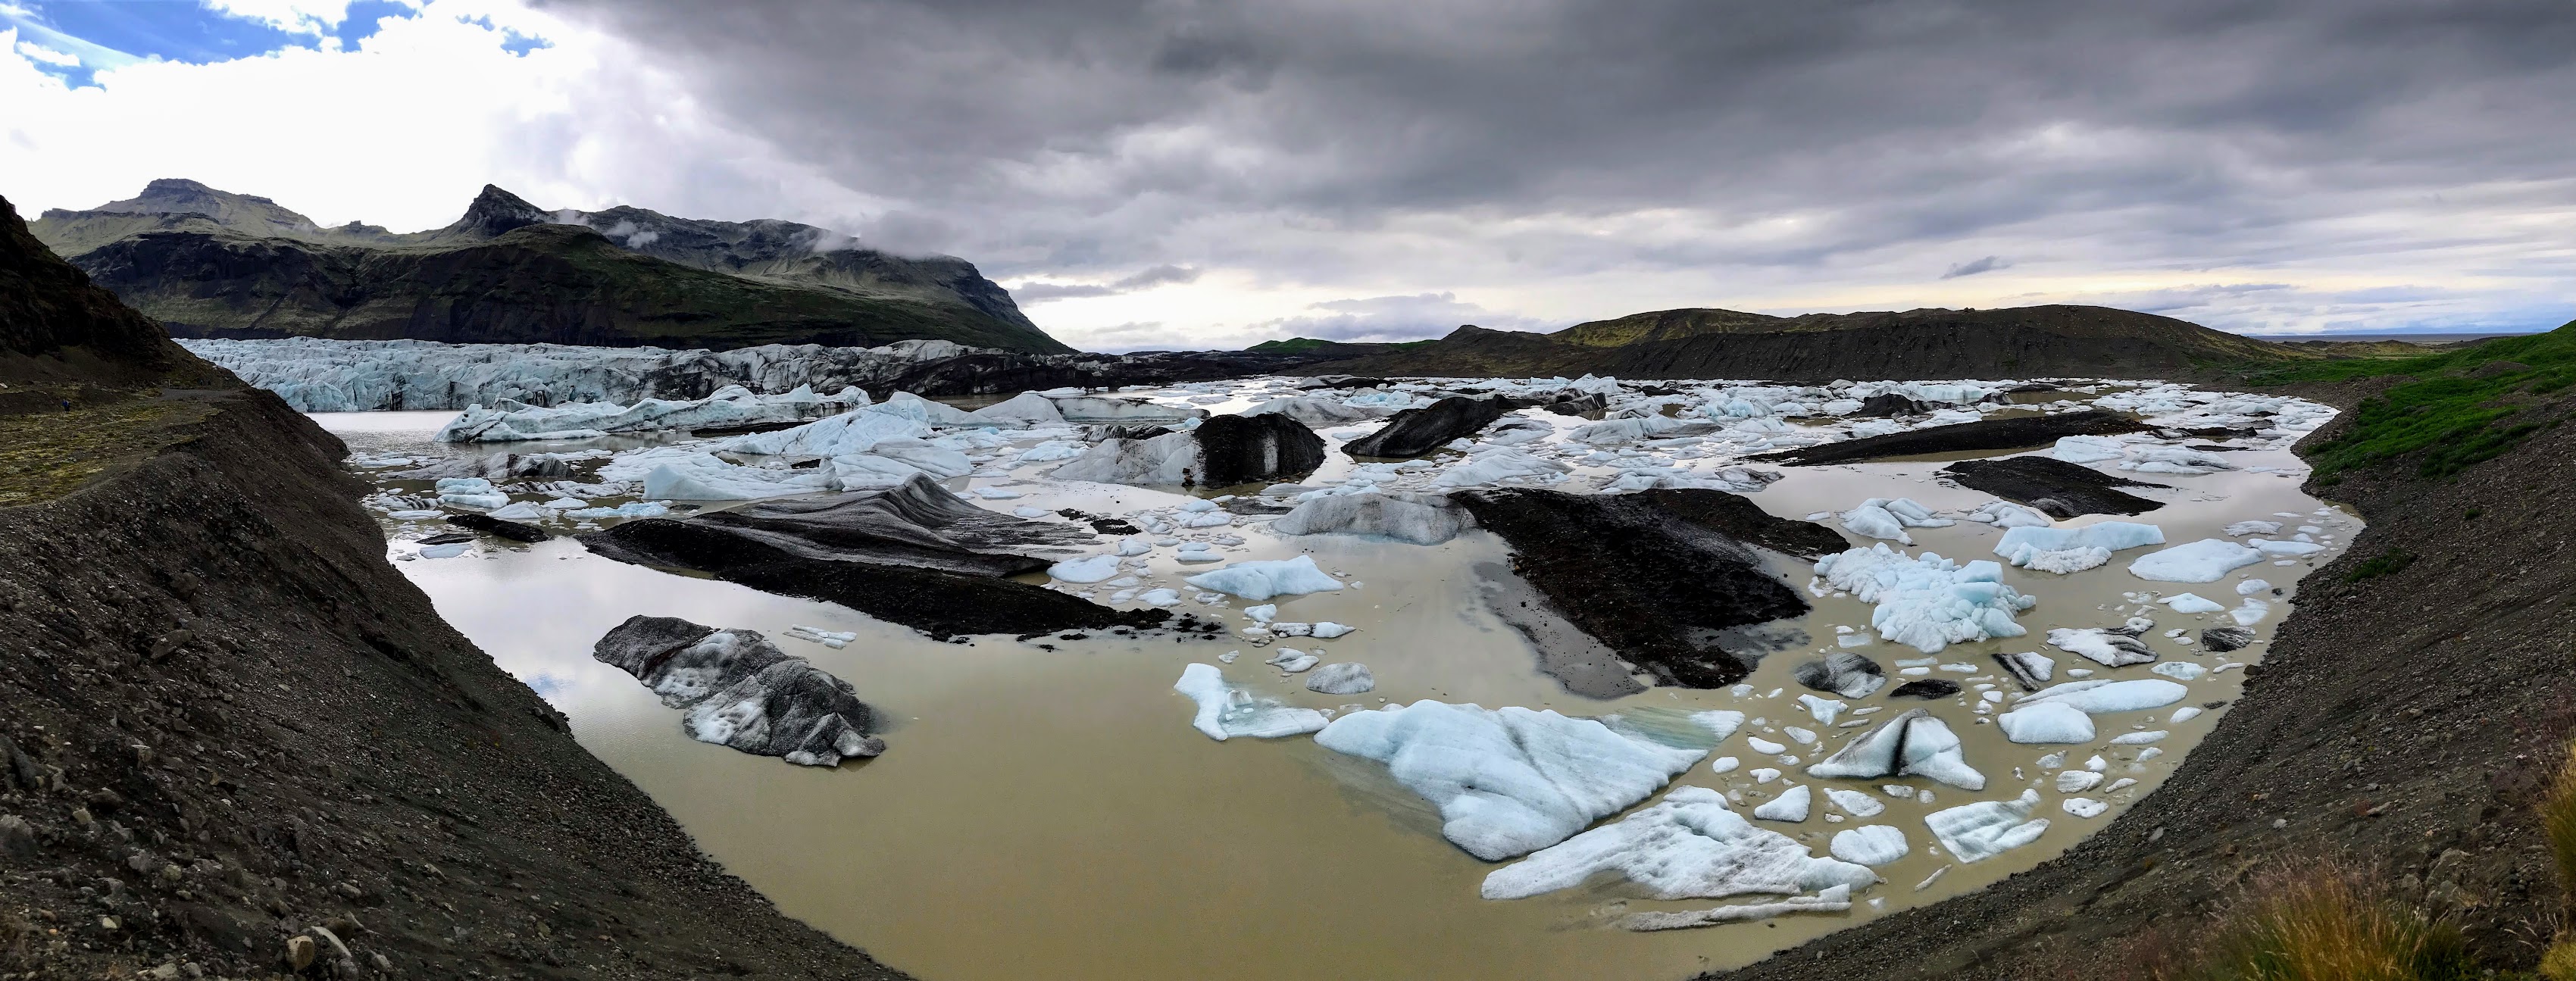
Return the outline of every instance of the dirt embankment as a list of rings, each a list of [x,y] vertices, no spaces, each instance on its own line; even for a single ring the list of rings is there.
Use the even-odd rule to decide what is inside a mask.
[[[2570,618],[2576,592],[2576,512],[2564,506],[2566,488],[2576,487],[2576,428],[2551,424],[2517,447],[2452,479],[2421,479],[2408,461],[2357,472],[2311,492],[2358,506],[2371,524],[2342,558],[2310,574],[2292,613],[2237,702],[2162,788],[2063,856],[1981,892],[1859,925],[1725,976],[1742,981],[1850,976],[1973,978],[2126,977],[2139,945],[2180,944],[2201,933],[2249,872],[2265,862],[2341,853],[2381,868],[2401,899],[2461,920],[2480,956],[2498,967],[2529,967],[2547,942],[2560,895],[2532,807],[2576,716]],[[2348,409],[2367,386],[2332,393]]]
[[[33,978],[274,976],[308,955],[307,976],[556,978],[901,977],[858,952],[790,919],[698,853],[688,836],[645,795],[573,742],[561,717],[440,619],[427,598],[384,562],[382,533],[355,501],[363,487],[338,469],[343,446],[275,398],[200,364],[151,329],[150,344],[124,336],[141,318],[24,254],[25,231],[0,203],[0,283],[85,292],[52,304],[0,304],[0,382],[49,396],[0,404],[0,424],[40,437],[46,452],[1,455],[0,606],[0,892],[0,971]],[[201,388],[136,386],[145,376]]]

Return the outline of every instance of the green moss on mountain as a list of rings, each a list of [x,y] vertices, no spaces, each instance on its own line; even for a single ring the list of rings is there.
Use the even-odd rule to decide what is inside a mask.
[[[2415,357],[2335,360],[2283,366],[2253,374],[2249,380],[2259,385],[2353,382],[2377,378],[2399,379],[2396,384],[2364,400],[2331,438],[2305,450],[2319,478],[2330,479],[2343,470],[2370,466],[2422,451],[2416,467],[2424,477],[2450,476],[2475,463],[2498,456],[2543,427],[2557,425],[2565,389],[2576,382],[2576,321],[2546,333],[2494,339],[2458,349]]]

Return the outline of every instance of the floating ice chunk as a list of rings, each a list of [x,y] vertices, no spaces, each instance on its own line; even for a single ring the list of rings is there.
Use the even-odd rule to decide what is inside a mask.
[[[1026,426],[1057,424],[1065,422],[1064,417],[1053,402],[1036,392],[1024,391],[1007,400],[966,413],[972,418],[983,421],[1020,424]]]
[[[1276,604],[1262,604],[1243,608],[1243,613],[1257,623],[1268,624],[1275,619],[1277,612]]]
[[[1854,817],[1865,818],[1874,816],[1884,811],[1884,805],[1868,794],[1856,791],[1828,788],[1823,792],[1833,806]]]
[[[2057,791],[2063,794],[2072,794],[2088,790],[2100,784],[2105,776],[2101,773],[2088,770],[2075,769],[2062,771],[2056,775],[2054,783]]]
[[[1838,651],[1821,660],[1801,663],[1793,671],[1793,678],[1803,686],[1820,691],[1830,691],[1848,698],[1865,698],[1887,683],[1883,669],[1865,655]]]
[[[657,501],[632,502],[614,507],[593,507],[564,512],[566,517],[587,519],[606,518],[640,518],[659,517],[669,513],[669,506]]]
[[[2216,612],[2226,609],[2224,605],[2189,592],[2162,600],[2166,605],[2177,612],[2187,614],[2196,614]]]
[[[1868,825],[1837,832],[1830,841],[1829,851],[1835,858],[1860,865],[1873,867],[1889,864],[1902,858],[1910,852],[1910,846],[1905,835],[1900,829],[1885,825]]]
[[[1665,799],[1618,822],[1593,829],[1487,875],[1479,893],[1486,899],[1516,899],[1577,886],[1599,872],[1618,871],[1656,899],[1713,898],[1747,894],[1796,894],[1872,884],[1878,880],[1865,866],[1817,857],[1789,836],[1757,827],[1728,807],[1722,794],[1705,787],[1676,787]],[[1361,713],[1341,721],[1381,713]]]
[[[1981,506],[1967,516],[1969,520],[2004,528],[2031,527],[2049,527],[2054,521],[2044,513],[2017,503],[1999,500]]]
[[[1119,556],[1112,553],[1056,563],[1047,570],[1053,579],[1077,583],[1098,583],[1116,576],[1119,570],[1118,562]]]
[[[2219,538],[2210,538],[2150,553],[2132,562],[2128,570],[2139,578],[2154,581],[2204,583],[2218,581],[2230,571],[2262,560],[2262,554],[2255,549]]]
[[[2040,801],[2037,790],[2027,790],[2014,801],[1982,801],[1934,812],[1925,816],[1926,827],[1961,862],[1976,862],[2037,840],[2049,826],[2049,820],[2029,817]]]
[[[2185,682],[2196,680],[2209,672],[2201,665],[2188,661],[2164,661],[2149,669],[2154,673]]]
[[[1288,560],[1250,561],[1231,564],[1223,568],[1187,577],[1183,580],[1192,586],[1226,593],[1252,600],[1265,600],[1278,596],[1340,590],[1344,585],[1318,569],[1311,556],[1300,555]]]
[[[1470,463],[1453,467],[1439,474],[1432,482],[1440,487],[1463,487],[1497,483],[1514,478],[1544,478],[1571,471],[1571,467],[1551,460],[1541,459],[1521,450],[1506,448],[1480,454]]]
[[[2173,724],[2178,724],[2186,722],[2202,714],[2204,710],[2197,706],[2187,706],[2175,710],[2170,717],[2169,721]]]
[[[1951,643],[2022,635],[2027,631],[2013,620],[2014,615],[2037,602],[2000,583],[2001,566],[1981,559],[1962,566],[1928,551],[1916,559],[1878,544],[1824,557],[1817,562],[1818,573],[1838,589],[1852,592],[1865,602],[1876,603],[1871,623],[1882,637],[1934,653]]]
[[[2068,436],[2059,439],[2049,454],[2054,458],[2065,462],[2082,464],[2122,459],[2126,456],[2126,445],[2117,439],[2109,437],[2087,436]]]
[[[1304,501],[1271,523],[1271,530],[1285,535],[1346,534],[1383,537],[1420,545],[1438,544],[1453,538],[1472,523],[1463,510],[1433,503],[1447,498],[1384,494],[1375,491],[1347,494],[1328,494]]]
[[[423,559],[439,559],[457,557],[466,554],[471,548],[471,543],[458,542],[424,546],[420,547],[417,553]]]
[[[1997,659],[2013,677],[2027,687],[2035,687],[2039,684],[2050,680],[2054,670],[2054,659],[2037,652],[2007,652],[1996,655]]]
[[[1148,554],[1153,548],[1151,543],[1138,536],[1130,536],[1120,541],[1113,551],[1114,555],[1121,557],[1130,557]]]
[[[1883,508],[1872,506],[1864,506],[1840,513],[1839,520],[1847,530],[1866,537],[1893,540],[1910,546],[1915,543],[1898,520]]]
[[[1757,768],[1748,772],[1757,784],[1766,784],[1772,780],[1779,778],[1783,772],[1774,768]]]
[[[2082,711],[2067,705],[2050,702],[2029,706],[1996,716],[1996,724],[2011,742],[2019,744],[2080,743],[2090,742],[2097,733],[2090,717]]]
[[[2158,657],[2146,643],[2130,633],[2096,628],[2071,629],[2058,628],[2049,630],[2047,641],[2051,646],[2085,657],[2110,668],[2155,661]]]
[[[2114,745],[2146,745],[2161,741],[2168,736],[2169,732],[2162,730],[2154,730],[2125,733],[2114,737],[2109,742]]]
[[[799,625],[792,625],[784,634],[789,637],[822,644],[829,648],[840,649],[855,641],[858,636],[856,632],[839,632]]]
[[[547,512],[534,503],[521,501],[487,512],[488,517],[511,521],[530,521],[543,520],[551,516]]]
[[[1817,736],[1813,731],[1794,726],[1783,726],[1782,731],[1794,742],[1801,745],[1810,745],[1817,741]]]
[[[2311,542],[2284,540],[2270,540],[2259,538],[2248,539],[2247,543],[2265,556],[2287,556],[2292,557],[2308,555],[2323,551],[2325,547]]]
[[[2063,683],[2024,697],[2020,704],[2026,706],[2050,702],[2066,705],[2090,714],[2100,714],[2158,708],[2178,702],[2187,696],[2188,690],[2184,685],[2162,679],[2133,679],[2129,680],[2090,679]]]
[[[2239,583],[2235,588],[2236,593],[2241,596],[2252,596],[2260,594],[2270,589],[2270,585],[2266,580],[2259,579],[2249,579]]]
[[[1289,673],[1299,673],[1314,667],[1320,659],[1316,656],[1294,648],[1281,648],[1278,654],[1264,662],[1278,667],[1283,671]]]
[[[2239,607],[2229,611],[2231,618],[2240,627],[2249,627],[2265,618],[2269,609],[2269,604],[2262,600],[2247,596]]]
[[[1730,756],[1723,756],[1711,760],[1709,769],[1714,773],[1722,774],[1732,772],[1740,766],[1740,761],[1738,757]]]
[[[1089,451],[1091,445],[1077,440],[1049,440],[1020,451],[1017,457],[1019,464],[1049,462],[1074,459]]]
[[[1747,742],[1750,747],[1758,752],[1775,755],[1786,752],[1787,745],[1755,736],[1748,736]]]
[[[719,450],[750,455],[802,455],[826,457],[869,453],[880,441],[898,438],[918,438],[929,434],[929,426],[922,421],[887,412],[862,410],[839,414],[787,429],[732,437],[716,445]]]
[[[1334,751],[1386,763],[1392,777],[1432,802],[1444,817],[1443,835],[1469,853],[1492,862],[1559,843],[1594,820],[1623,809],[1650,794],[1705,755],[1705,750],[1678,749],[1619,733],[1596,721],[1518,707],[1495,710],[1423,700],[1407,706],[1342,715],[1318,734],[1316,743]]]
[[[1334,639],[1354,632],[1357,628],[1331,621],[1318,621],[1311,626],[1310,635],[1318,639]]]
[[[1796,701],[1807,708],[1812,718],[1820,725],[1832,725],[1837,717],[1848,707],[1847,703],[1837,700],[1827,699],[1811,694],[1801,694]]]
[[[1747,720],[1744,712],[1728,710],[1707,710],[1690,713],[1689,720],[1711,732],[1717,742],[1723,742],[1738,730]]]
[[[2008,528],[1993,549],[1994,554],[2002,556],[2012,565],[2052,572],[2071,567],[2078,571],[2105,563],[2109,553],[2166,541],[2160,526],[2130,522],[2108,521],[2078,528],[2061,528],[2046,526]]]
[[[1797,785],[1785,789],[1777,798],[1753,808],[1753,816],[1757,819],[1792,823],[1807,821],[1812,805],[1812,791],[1808,785]]]
[[[2226,526],[2222,533],[2228,536],[2237,537],[2252,535],[2270,535],[2279,533],[2282,527],[2282,523],[2275,521],[2247,520],[2233,523]]]
[[[1846,744],[1842,749],[1806,769],[1808,776],[1823,778],[1874,778],[1915,774],[1970,791],[1984,788],[1985,778],[1965,762],[1959,738],[1941,721],[1922,709],[1911,709]]]
[[[2081,818],[2090,818],[2098,816],[2108,810],[2108,804],[2102,801],[2081,797],[2070,797],[2061,801],[2061,807],[2066,813]]]
[[[1617,922],[1621,929],[1643,932],[1685,929],[1728,923],[1752,922],[1795,913],[1830,913],[1849,912],[1851,886],[1839,885],[1824,889],[1811,896],[1793,896],[1777,902],[1737,904],[1692,911],[1650,911],[1627,914]],[[1881,900],[1872,899],[1873,907],[1881,905]]]
[[[1157,588],[1146,591],[1138,597],[1139,601],[1149,606],[1160,607],[1167,607],[1177,605],[1180,601],[1180,597],[1175,590],[1167,588]]]
[[[1218,667],[1201,663],[1189,664],[1174,689],[1198,703],[1192,726],[1219,742],[1235,736],[1275,738],[1318,731],[1326,727],[1327,719],[1320,711],[1287,706],[1274,700],[1256,698],[1242,688],[1226,685]]]

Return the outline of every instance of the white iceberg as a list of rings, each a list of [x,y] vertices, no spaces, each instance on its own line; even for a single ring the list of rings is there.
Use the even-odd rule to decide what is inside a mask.
[[[1495,710],[1423,700],[1404,707],[1348,713],[1332,721],[1315,739],[1324,748],[1388,764],[1390,776],[1430,801],[1442,814],[1444,836],[1472,855],[1491,861],[1523,854],[1563,841],[1592,821],[1636,803],[1697,762],[1706,751],[1682,749],[1623,734],[1596,721],[1518,707]]]
[[[1893,863],[1909,854],[1910,846],[1904,833],[1895,827],[1884,825],[1867,825],[1837,832],[1830,841],[1829,851],[1835,858],[1863,866],[1874,867]]]
[[[1279,596],[1341,590],[1344,584],[1321,572],[1310,556],[1300,555],[1291,559],[1237,562],[1215,570],[1187,577],[1183,580],[1190,585],[1253,600],[1267,600]]]
[[[1928,551],[1916,559],[1879,543],[1819,559],[1816,571],[1834,586],[1876,605],[1871,624],[1883,638],[1934,653],[1953,643],[2023,635],[2027,631],[2012,618],[2037,602],[2000,583],[2001,567],[1992,561],[1973,561],[1962,566]]]
[[[1174,689],[1192,699],[1197,706],[1192,725],[1212,739],[1223,741],[1236,736],[1275,738],[1313,732],[1326,728],[1327,718],[1321,711],[1287,706],[1274,700],[1258,698],[1243,689],[1225,684],[1219,668],[1201,662],[1187,665]]]
[[[2263,554],[2256,549],[2220,538],[2209,538],[2151,553],[2134,560],[2128,570],[2138,578],[2154,581],[2196,583],[2217,582],[2233,570],[2263,560]]]
[[[2086,743],[2095,737],[2096,731],[2090,716],[2076,707],[2055,700],[2034,704],[1996,716],[1996,724],[2010,742],[2021,744]]]
[[[1961,741],[1941,720],[1918,708],[1905,712],[1857,738],[1827,758],[1805,768],[1810,777],[1872,779],[1891,776],[1920,775],[1965,790],[1982,790],[1987,779],[1965,762]]]
[[[2157,708],[2178,702],[2188,696],[2188,689],[2182,684],[2160,679],[2133,679],[2127,680],[2090,679],[2062,683],[2023,697],[2018,704],[2025,706],[2051,702],[2065,705],[2090,714],[2113,713]]]
[[[1925,816],[1925,825],[1959,861],[1972,863],[2037,840],[2049,826],[2049,820],[2029,817],[2040,801],[2037,790],[2027,790],[2014,801],[1982,801],[1934,812]]]
[[[1617,871],[1656,899],[1713,898],[1751,894],[1793,895],[1874,884],[1878,878],[1863,865],[1815,856],[1788,835],[1758,827],[1728,808],[1723,795],[1705,787],[1678,787],[1663,800],[1620,821],[1584,833],[1488,874],[1479,892],[1487,900],[1515,899],[1578,886],[1598,872]]]

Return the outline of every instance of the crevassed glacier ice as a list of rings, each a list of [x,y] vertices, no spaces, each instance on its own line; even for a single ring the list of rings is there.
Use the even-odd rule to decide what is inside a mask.
[[[1490,862],[1524,854],[1565,840],[1591,822],[1643,799],[1705,755],[1705,750],[1681,749],[1620,733],[1597,721],[1519,707],[1490,710],[1478,706],[1423,700],[1407,706],[1349,713],[1331,721],[1315,738],[1324,748],[1388,764],[1390,776],[1430,801],[1441,812],[1444,836],[1471,854]]]
[[[2029,818],[2040,800],[2037,790],[2025,790],[2019,798],[2011,801],[1982,801],[1934,812],[1925,816],[1925,824],[1948,850],[1962,862],[1976,862],[2037,840],[2049,825],[2049,820]]]
[[[2107,562],[2109,553],[2164,542],[2165,536],[2160,526],[2130,522],[2107,521],[2078,528],[2065,528],[2033,526],[2007,528],[1993,549],[1994,554],[2004,557],[2010,564],[2040,571],[2061,572],[2068,563],[2061,553],[2080,552],[2098,552],[2100,561],[2091,561],[2087,568]]]
[[[593,438],[601,435],[787,423],[829,415],[870,404],[864,391],[853,388],[822,397],[803,385],[783,395],[761,396],[741,386],[728,386],[698,400],[645,399],[630,405],[600,402],[569,402],[539,407],[507,399],[497,400],[490,408],[475,403],[439,430],[434,439],[442,442],[493,442]]]
[[[874,348],[835,348],[816,345],[767,345],[724,351],[589,347],[551,344],[454,344],[414,340],[374,341],[292,338],[273,340],[188,339],[178,343],[257,387],[275,392],[293,408],[310,412],[461,409],[474,403],[493,407],[506,399],[535,407],[585,402],[629,405],[649,399],[694,399],[736,384],[760,392],[787,392],[802,386],[829,392],[851,387],[884,389],[922,362],[954,357],[972,350],[948,341],[905,341]],[[1080,356],[1028,356],[1042,361],[1071,363]]]

